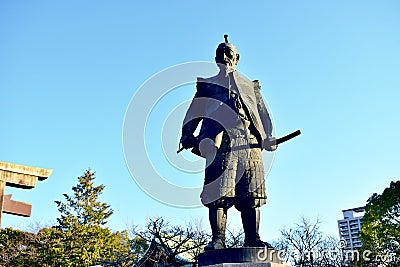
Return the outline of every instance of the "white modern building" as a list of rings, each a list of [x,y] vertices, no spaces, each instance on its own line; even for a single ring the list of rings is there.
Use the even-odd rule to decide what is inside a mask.
[[[343,245],[343,249],[350,249],[350,250],[361,247],[362,245],[360,238],[360,234],[362,219],[365,213],[365,207],[360,207],[351,209],[342,210],[344,219],[338,220],[338,226],[340,239],[346,241],[341,243]]]

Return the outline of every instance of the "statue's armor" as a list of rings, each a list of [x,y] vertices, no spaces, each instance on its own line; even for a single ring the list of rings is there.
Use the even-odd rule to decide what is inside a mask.
[[[232,148],[258,144],[257,138],[253,135],[247,136],[245,131],[235,128],[226,130],[229,133],[224,133],[221,146],[211,164],[205,168],[205,174],[204,189],[201,195],[202,203],[207,206],[225,207],[228,208],[234,204],[238,210],[251,207],[259,207],[266,203],[264,172],[261,153],[261,148],[247,148],[235,150]],[[217,182],[211,189],[206,186],[217,180]],[[219,200],[215,200],[218,196]]]
[[[217,135],[222,133],[222,140],[216,153],[211,159],[206,156],[207,162],[203,192],[201,196],[202,203],[209,207],[221,207],[228,208],[234,205],[238,209],[259,207],[266,202],[264,171],[261,152],[263,141],[271,136],[272,128],[271,120],[267,111],[260,92],[260,87],[257,81],[252,82],[234,72],[225,77],[217,76],[205,79],[198,78],[196,94],[184,120],[183,133],[193,133],[201,120],[203,120],[199,134],[199,141],[208,138],[215,141]],[[229,107],[233,112],[221,112],[222,107]],[[218,123],[212,118],[217,118]]]

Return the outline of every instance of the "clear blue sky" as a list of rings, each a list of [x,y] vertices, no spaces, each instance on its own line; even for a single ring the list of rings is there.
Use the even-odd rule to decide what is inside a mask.
[[[276,134],[280,136],[299,128],[303,133],[300,137],[279,147],[267,180],[268,204],[262,208],[261,232],[265,239],[277,238],[279,229],[297,222],[301,214],[313,219],[319,216],[322,221],[322,231],[337,235],[336,220],[342,218],[341,210],[364,205],[370,194],[382,192],[392,180],[399,180],[400,92],[400,1],[345,0],[331,1],[308,0],[300,1],[228,1],[204,1],[197,3],[186,1],[39,1],[0,1],[0,82],[1,102],[0,161],[4,161],[54,169],[52,176],[30,191],[6,188],[6,193],[13,193],[13,199],[33,204],[32,218],[4,215],[3,225],[22,228],[34,222],[48,223],[59,216],[54,201],[62,199],[62,193],[72,193],[71,188],[88,167],[97,172],[97,183],[106,185],[102,200],[110,204],[115,212],[107,225],[113,229],[124,230],[128,221],[143,225],[148,216],[163,216],[173,223],[182,224],[191,218],[202,218],[208,228],[206,208],[176,208],[161,203],[148,196],[134,182],[125,163],[122,142],[122,130],[125,112],[135,91],[154,74],[176,64],[194,61],[213,61],[215,48],[223,39],[223,34],[228,33],[241,54],[238,69],[252,79],[259,79],[274,119]],[[174,182],[198,177],[197,183],[201,184],[201,174],[171,173]],[[170,111],[165,108],[152,115],[154,119],[164,121]],[[232,211],[229,219],[232,227],[240,225],[238,214]],[[162,156],[153,164],[161,170],[167,163]],[[158,144],[149,144],[149,148],[161,154],[163,149]],[[185,88],[188,99],[194,94],[194,86]],[[151,131],[153,138],[160,138],[161,132]],[[171,143],[177,142],[178,136],[170,136]]]

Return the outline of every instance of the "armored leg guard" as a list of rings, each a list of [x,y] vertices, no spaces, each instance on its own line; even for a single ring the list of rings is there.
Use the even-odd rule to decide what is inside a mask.
[[[209,219],[211,227],[212,233],[212,241],[203,249],[206,250],[206,251],[225,248],[225,235],[227,216],[227,209],[223,208],[210,207],[209,210]]]
[[[266,246],[272,248],[272,246],[266,242],[264,242],[260,240],[259,231],[260,213],[259,208],[249,208],[241,211],[241,215],[243,227],[245,234],[244,248],[245,247],[264,247]]]

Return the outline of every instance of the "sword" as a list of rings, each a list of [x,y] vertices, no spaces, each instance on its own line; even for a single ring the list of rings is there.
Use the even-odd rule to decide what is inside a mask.
[[[279,138],[274,140],[271,140],[272,145],[278,145],[296,137],[300,135],[301,133],[301,131],[300,130],[296,130],[296,131]],[[247,147],[254,148],[260,148],[260,145],[251,144],[247,146],[241,146],[233,148],[233,150],[243,149]],[[179,153],[185,149],[182,147],[180,147],[177,152],[178,153]]]
[[[270,141],[277,145],[285,142],[295,137],[296,137],[301,134],[301,131],[300,130],[296,130],[296,131],[284,136],[279,138],[275,140]]]

